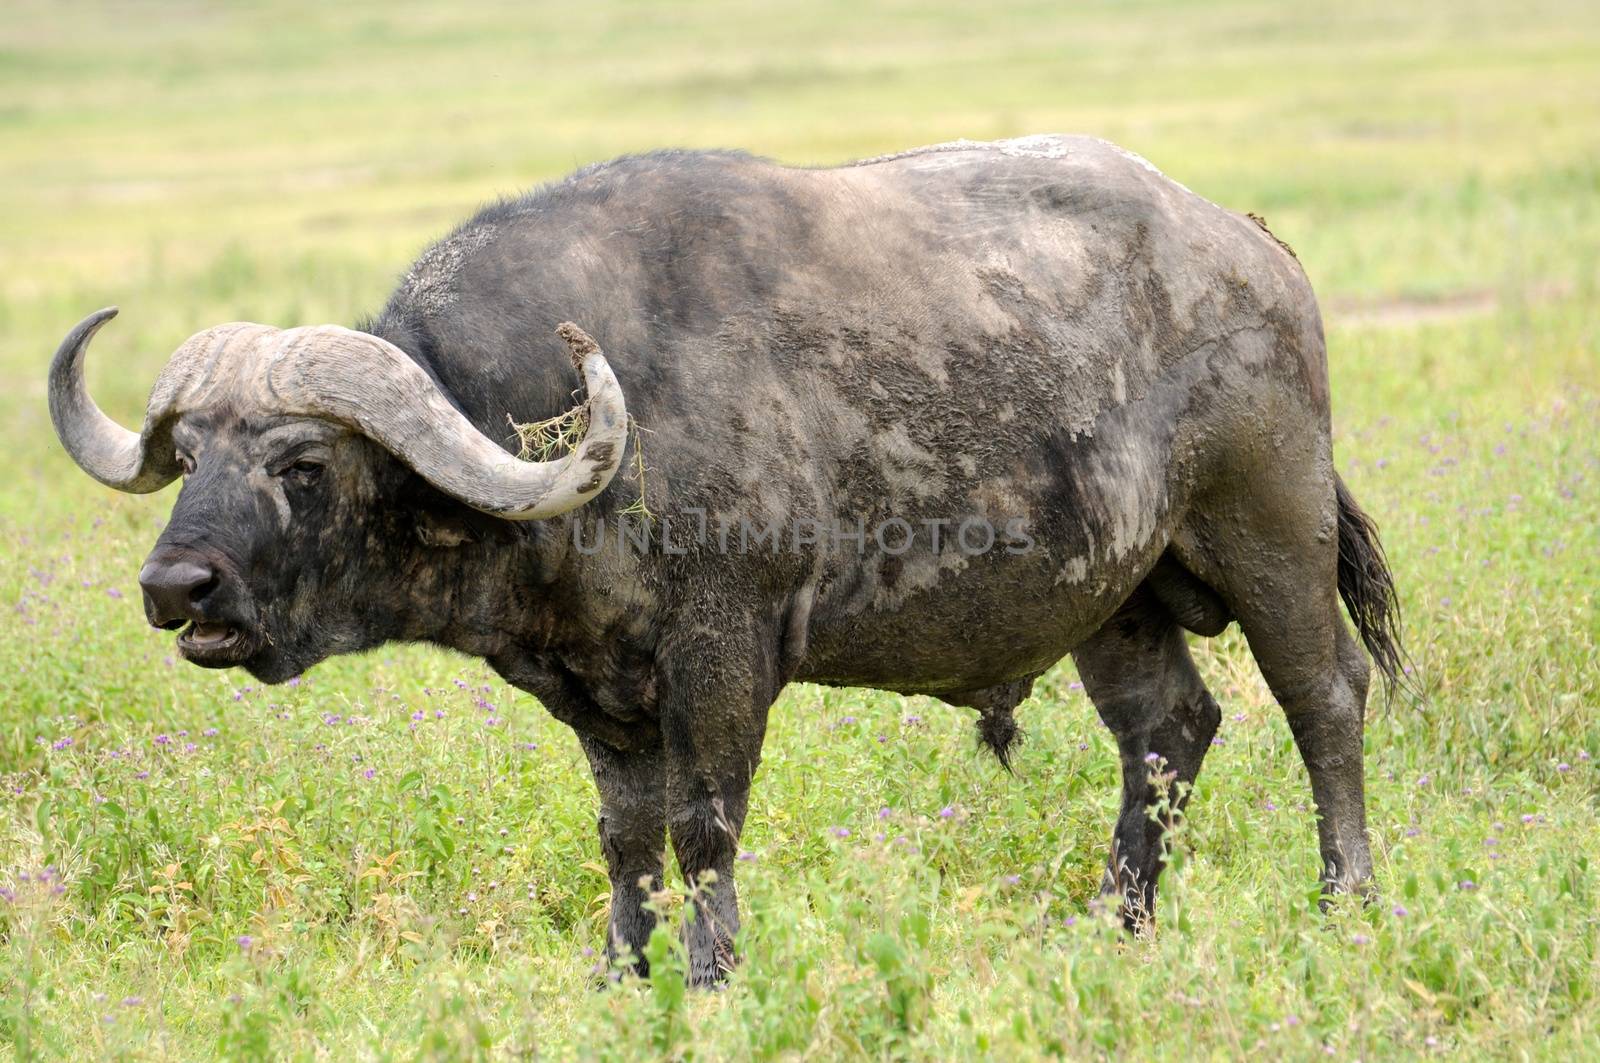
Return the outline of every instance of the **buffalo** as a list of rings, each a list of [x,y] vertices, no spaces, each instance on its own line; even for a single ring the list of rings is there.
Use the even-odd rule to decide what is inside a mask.
[[[732,966],[739,920],[732,869],[770,706],[791,680],[922,694],[977,710],[980,739],[1008,764],[1019,732],[1012,714],[1039,676],[1069,653],[1122,758],[1123,788],[1103,888],[1134,930],[1148,923],[1164,855],[1153,803],[1182,807],[1221,718],[1191,659],[1185,632],[1212,637],[1236,621],[1290,725],[1314,790],[1326,891],[1367,891],[1372,870],[1365,825],[1361,738],[1372,659],[1392,684],[1401,661],[1395,589],[1375,531],[1332,467],[1327,357],[1317,302],[1295,255],[1256,218],[1214,206],[1127,151],[1097,139],[1053,135],[931,146],[827,169],[790,168],[739,153],[667,151],[620,158],[487,208],[421,255],[378,315],[354,328],[223,324],[187,339],[158,376],[138,435],[106,418],[85,391],[85,348],[116,309],[91,314],[63,340],[49,372],[50,413],[65,450],[97,481],[124,492],[151,492],[183,477],[171,516],[139,574],[149,623],[174,631],[184,659],[280,683],[325,659],[397,640],[435,643],[478,657],[576,731],[599,788],[599,834],[612,885],[608,951],[637,966],[655,917],[641,905],[661,881],[668,837],[686,880],[704,884],[686,934],[693,982],[714,983]],[[531,456],[515,423],[565,426]]]

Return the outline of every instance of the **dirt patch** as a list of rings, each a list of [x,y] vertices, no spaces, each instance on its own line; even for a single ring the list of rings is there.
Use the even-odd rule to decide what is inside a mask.
[[[1332,326],[1389,327],[1446,322],[1495,313],[1499,306],[1499,297],[1488,289],[1451,293],[1435,297],[1400,297],[1372,300],[1334,299],[1327,303],[1326,317]]]
[[[1447,322],[1490,315],[1504,308],[1514,309],[1563,300],[1574,295],[1574,285],[1561,281],[1533,283],[1521,291],[1499,292],[1489,289],[1473,289],[1422,297],[1395,297],[1379,299],[1328,299],[1324,303],[1326,321],[1332,326],[1391,327]]]

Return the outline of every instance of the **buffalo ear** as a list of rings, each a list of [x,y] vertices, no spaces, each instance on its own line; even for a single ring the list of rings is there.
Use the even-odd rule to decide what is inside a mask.
[[[477,542],[479,537],[476,531],[462,515],[424,509],[417,513],[415,527],[417,537],[423,545],[432,548],[454,548],[464,544]]]

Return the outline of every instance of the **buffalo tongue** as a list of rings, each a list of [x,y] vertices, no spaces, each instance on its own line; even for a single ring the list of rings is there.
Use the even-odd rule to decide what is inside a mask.
[[[233,629],[224,624],[214,623],[197,623],[188,635],[188,641],[197,645],[213,644],[225,641],[232,635]]]

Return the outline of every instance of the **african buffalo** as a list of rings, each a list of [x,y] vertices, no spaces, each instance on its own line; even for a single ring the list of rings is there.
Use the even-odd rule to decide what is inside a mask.
[[[1363,889],[1372,873],[1364,820],[1362,733],[1370,654],[1392,682],[1399,659],[1395,591],[1373,528],[1333,471],[1326,349],[1316,300],[1294,255],[1255,219],[1214,206],[1131,154],[1095,138],[1038,136],[927,147],[830,169],[794,169],[732,152],[661,152],[617,159],[485,210],[421,255],[380,314],[357,328],[222,324],[186,340],[157,379],[139,436],[115,425],[87,397],[81,370],[86,344],[115,311],[94,313],[67,336],[50,367],[50,410],[64,447],[87,473],[117,490],[148,493],[184,476],[171,518],[140,573],[147,615],[192,662],[282,682],[326,658],[398,640],[425,640],[477,656],[576,730],[600,790],[599,832],[613,887],[609,948],[637,957],[652,927],[643,888],[661,879],[667,835],[688,881],[713,881],[687,933],[694,982],[713,982],[731,965],[738,919],[732,867],[770,706],[788,681],[875,687],[976,708],[981,737],[1005,760],[1017,732],[1011,713],[1041,674],[1069,652],[1121,753],[1124,791],[1104,885],[1135,927],[1149,915],[1162,859],[1159,828],[1146,811],[1164,792],[1180,805],[1218,728],[1219,709],[1191,662],[1184,631],[1213,636],[1237,619],[1311,773],[1327,889]],[[588,434],[576,447],[525,462],[509,424],[560,417],[582,378]],[[1352,638],[1339,612],[1342,595],[1363,641]]]

